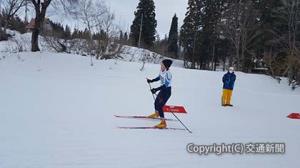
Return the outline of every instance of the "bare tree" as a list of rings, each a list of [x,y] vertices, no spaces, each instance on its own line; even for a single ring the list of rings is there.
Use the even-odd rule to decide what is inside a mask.
[[[32,41],[31,39],[32,46],[31,50],[34,52],[36,51],[40,51],[38,43],[38,37],[40,33],[40,29],[43,23],[45,18],[46,12],[51,2],[56,2],[52,5],[61,5],[66,7],[67,6],[73,3],[77,2],[77,0],[67,0],[61,1],[63,0],[30,0],[33,5],[35,12],[34,28],[32,32]]]
[[[33,52],[38,51],[40,51],[38,43],[38,37],[40,33],[40,31],[41,25],[42,25],[45,18],[47,8],[48,8],[52,0],[44,0],[43,2],[40,0],[31,0],[32,4],[34,5],[35,13],[36,17],[35,18],[34,28],[32,32],[32,39],[31,44],[32,42],[32,47],[31,49]]]
[[[2,0],[2,5],[3,11],[2,11],[4,15],[5,18],[4,23],[4,32],[6,33],[7,28],[10,20],[11,20],[11,18],[15,16],[18,12],[25,4],[27,0]]]
[[[75,10],[78,4],[79,0],[54,0],[51,4],[53,8],[62,12],[64,12],[65,15],[67,15],[76,11],[77,10]]]
[[[95,50],[95,47],[94,42],[92,37],[92,33],[96,31],[97,31],[97,27],[99,27],[101,23],[103,22],[99,23],[99,20],[102,20],[103,16],[108,13],[108,10],[103,1],[98,1],[96,2],[92,0],[78,0],[78,4],[76,8],[68,11],[74,16],[74,17],[84,24],[89,33],[88,46],[89,44],[88,48],[91,50]],[[91,60],[91,66],[93,66],[93,58],[92,54],[90,54]]]
[[[103,17],[99,18],[100,17],[96,18],[97,20],[96,28],[97,32],[104,32],[105,36],[103,39],[98,39],[99,42],[103,41],[103,45],[104,51],[100,51],[103,52],[104,52],[105,55],[110,54],[110,46],[112,42],[113,39],[118,35],[119,29],[115,26],[113,22],[115,17],[113,13],[111,13],[108,9],[107,13],[104,14]]]
[[[95,51],[96,58],[99,58],[106,54],[105,58],[109,57],[111,54],[118,50],[119,46],[115,49],[111,49],[110,45],[114,36],[118,34],[117,28],[113,23],[115,16],[110,11],[102,0],[98,1],[88,0],[78,0],[78,4],[76,9],[69,10],[72,15],[82,23],[84,24],[89,33],[88,45],[89,51]],[[97,41],[94,41],[93,34],[97,34],[100,36],[95,36]],[[91,59],[91,67],[93,64],[93,57],[90,53]],[[112,53],[109,53],[110,50]]]
[[[234,58],[230,57],[230,61],[229,59],[230,64],[236,63],[237,69],[241,70],[245,60],[245,52],[247,49],[247,43],[249,40],[249,31],[254,28],[253,27],[255,23],[255,19],[257,18],[258,14],[254,9],[252,1],[248,1],[238,0],[237,1],[233,1],[226,4],[226,9],[222,15],[221,25],[220,23],[221,30],[224,36],[228,39],[234,44],[235,52],[235,56]]]
[[[296,42],[296,36],[298,25],[300,23],[296,23],[299,21],[299,9],[300,1],[298,0],[281,0],[284,5],[284,8],[282,8],[286,11],[282,14],[285,14],[286,16],[288,28],[288,48],[290,52],[291,55],[294,55],[297,49]]]
[[[287,51],[288,57],[286,69],[283,72],[283,76],[288,75],[289,79],[291,85],[291,81],[295,80],[297,77],[300,71],[300,60],[299,41],[297,41],[297,35],[300,19],[300,7],[299,9],[300,4],[300,0],[281,0],[282,4],[283,4],[283,8],[279,9],[279,11],[284,17],[284,19],[287,24],[288,29],[287,33],[283,39],[285,39],[285,43],[287,47]]]
[[[66,42],[66,40],[60,39],[60,34],[53,31],[52,30],[51,35],[47,36],[48,35],[44,36],[44,38],[45,42],[49,45],[48,46],[55,50],[57,52],[67,52],[67,47],[64,43]]]

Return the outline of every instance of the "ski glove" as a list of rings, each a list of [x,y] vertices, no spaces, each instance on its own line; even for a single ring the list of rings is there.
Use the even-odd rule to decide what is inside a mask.
[[[156,77],[155,79],[151,79],[153,80],[147,78],[147,83],[150,83],[155,82],[160,80],[160,76]]]
[[[154,88],[152,89],[151,90],[152,94],[154,94],[160,89]]]
[[[147,83],[152,83],[153,81],[154,80],[147,79]]]

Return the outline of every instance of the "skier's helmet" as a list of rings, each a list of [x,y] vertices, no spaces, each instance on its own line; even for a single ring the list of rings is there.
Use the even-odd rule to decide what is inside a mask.
[[[170,69],[168,68],[172,65],[173,61],[169,59],[164,59],[162,62],[162,64],[167,68],[165,69]]]

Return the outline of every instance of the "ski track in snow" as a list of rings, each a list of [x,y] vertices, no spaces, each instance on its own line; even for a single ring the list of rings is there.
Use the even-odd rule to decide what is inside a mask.
[[[34,53],[27,52],[14,54],[0,53],[1,58],[5,55],[5,59],[0,59],[0,168],[97,168],[101,167],[112,168],[168,167],[177,168],[185,167],[194,168],[204,167],[217,168],[221,167],[240,168],[280,168],[284,167],[298,168],[299,164],[300,147],[299,120],[290,120],[285,117],[290,113],[300,111],[300,90],[292,91],[287,85],[285,79],[280,85],[266,75],[255,75],[238,72],[232,101],[235,106],[231,108],[220,107],[220,100],[222,89],[221,79],[224,72],[216,72],[189,70],[175,67],[171,68],[173,75],[173,86],[172,95],[168,104],[184,105],[189,114],[178,114],[184,123],[192,130],[193,134],[183,131],[153,130],[119,130],[117,126],[153,126],[158,121],[135,120],[117,118],[113,115],[146,115],[153,112],[153,101],[145,77],[156,77],[160,66],[156,64],[146,64],[144,71],[140,71],[141,63],[117,61],[113,60],[103,61],[95,61],[95,67],[89,67],[89,58],[73,55],[40,52]],[[186,145],[191,142],[201,145],[209,145],[215,143],[281,142],[286,143],[286,153],[282,155],[258,155],[250,154],[236,155],[226,154],[219,156],[212,154],[205,156],[187,153]],[[181,127],[180,122],[168,122],[170,127]],[[167,114],[167,118],[172,118],[172,114]]]

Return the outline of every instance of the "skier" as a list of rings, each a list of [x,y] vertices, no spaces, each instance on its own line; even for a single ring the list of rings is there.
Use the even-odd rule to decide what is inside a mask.
[[[231,103],[231,99],[232,93],[234,86],[235,81],[236,79],[236,75],[234,73],[234,67],[230,67],[227,73],[224,75],[222,81],[223,79],[223,89],[222,102],[222,106],[234,106]]]
[[[160,117],[161,118],[161,122],[157,125],[154,127],[162,129],[167,127],[166,121],[164,118],[163,106],[164,106],[170,97],[171,95],[171,85],[172,75],[169,69],[172,64],[172,60],[168,59],[166,59],[161,62],[161,70],[159,75],[157,78],[150,80],[152,79],[147,79],[147,82],[150,83],[155,82],[160,80],[161,84],[161,86],[160,87],[151,89],[151,91],[154,95],[157,91],[160,91],[157,96],[155,100],[154,106],[155,108],[155,113],[152,114],[147,117],[152,118],[156,118]]]

